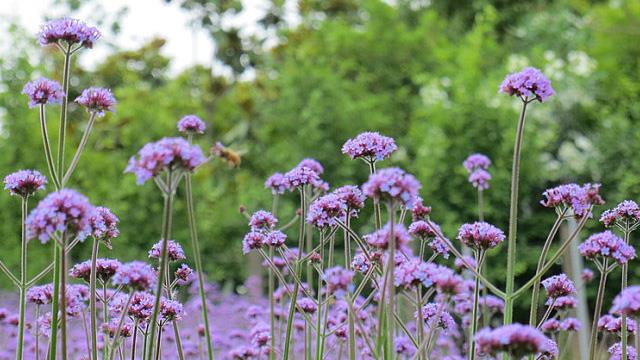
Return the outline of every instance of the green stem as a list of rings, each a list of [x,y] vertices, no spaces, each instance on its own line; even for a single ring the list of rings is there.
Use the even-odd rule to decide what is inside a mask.
[[[484,221],[484,200],[483,191],[482,189],[478,189],[477,193],[478,197],[478,215],[479,221]]]
[[[374,205],[374,210],[375,222],[376,230],[380,229],[382,227],[381,210],[379,199],[375,198],[373,199]],[[372,161],[367,161],[369,166],[370,174],[371,175],[375,173],[376,173],[376,165],[374,160],[370,160]]]
[[[91,350],[92,360],[98,360],[97,333],[98,333],[97,324],[97,319],[96,300],[97,302],[96,289],[97,275],[96,271],[97,265],[97,259],[99,244],[99,240],[94,238],[93,243],[91,261],[90,284],[90,309],[91,343]]]
[[[472,310],[472,322],[469,337],[469,360],[475,360],[475,335],[478,329],[478,314],[479,306],[480,282],[479,277],[475,276],[473,309]],[[482,268],[482,264],[484,260],[484,252],[485,251],[481,250],[476,253],[477,264],[476,262],[476,269],[479,273]]]
[[[60,184],[54,164],[51,149],[47,127],[46,120],[46,116],[45,105],[40,105],[40,119],[41,131],[45,156],[50,176],[57,191],[61,188]]]
[[[394,317],[395,309],[395,287],[394,283],[395,275],[395,257],[396,239],[394,231],[395,211],[393,204],[390,204],[388,207],[390,230],[389,230],[388,251],[387,273],[388,277],[387,284],[388,295],[387,300],[387,309],[386,307],[387,315],[388,337],[387,339],[388,353],[392,355],[395,350],[394,348],[395,336],[395,321]],[[383,297],[385,294],[384,289],[383,291]]]
[[[27,287],[26,289],[27,277],[27,242],[25,220],[26,222],[26,215],[28,211],[28,198],[26,197],[22,197],[21,208],[21,267],[20,290],[19,319],[18,340],[16,352],[16,360],[21,360],[23,356],[24,335],[25,325],[26,303],[26,295]]]
[[[134,331],[132,339],[131,352],[131,360],[135,360],[136,347],[137,343],[138,325],[138,321],[137,318],[134,322],[134,324],[133,331]]]
[[[594,360],[596,351],[597,336],[598,332],[597,325],[599,319],[602,306],[605,288],[607,276],[606,267],[607,269],[607,262],[605,259],[603,269],[600,273],[600,278],[594,311],[592,323],[590,342],[589,355],[589,360]]]
[[[133,295],[136,293],[131,289],[125,305],[122,310],[122,312],[115,331],[113,340],[111,343],[111,351],[109,359],[111,360],[113,359],[118,348],[118,342],[120,339],[120,333],[126,317],[133,297]]]
[[[57,167],[57,172],[61,177],[64,173],[64,157],[65,141],[66,131],[67,113],[68,93],[69,87],[70,65],[72,52],[70,51],[71,45],[68,45],[67,49],[64,54],[63,85],[63,99],[61,104],[59,137],[57,159],[58,162]],[[64,183],[60,183],[61,187],[63,187]]]
[[[504,324],[509,324],[512,322],[513,310],[513,302],[512,295],[514,291],[516,252],[516,244],[518,213],[518,193],[520,164],[521,150],[524,132],[526,110],[528,102],[524,100],[517,127],[514,149],[512,167],[510,206],[508,245],[508,254],[506,280],[506,294],[504,316]]]
[[[59,310],[60,288],[60,268],[61,246],[56,242],[54,245],[54,263],[53,286],[52,312],[50,336],[49,355],[49,359],[57,359],[57,346],[58,340],[57,335],[58,331],[58,314]]]
[[[422,310],[422,290],[421,285],[418,285],[415,292],[416,300],[417,324],[416,338],[418,344],[421,344],[424,337],[424,322]],[[423,360],[421,359],[426,359],[426,355],[419,351],[418,359]]]
[[[63,178],[62,183],[62,187],[66,184],[72,175],[79,161],[81,155],[85,147],[87,142],[96,117],[96,112],[91,112],[89,120],[87,126],[84,131],[82,136],[81,141],[68,168],[66,173]]]
[[[67,254],[66,250],[67,238],[66,234],[63,232],[61,237],[63,246],[61,247],[60,264],[60,286],[61,290],[60,303],[60,313],[61,343],[62,359],[65,360],[67,359],[67,313],[66,308],[67,272]]]
[[[103,319],[103,323],[108,324],[109,322],[108,306],[107,293],[107,283],[103,281],[102,286],[102,295]],[[103,333],[103,359],[107,359],[108,351],[108,335],[105,333]]]
[[[621,359],[627,359],[627,344],[628,340],[627,325],[627,315],[622,313],[621,318]],[[628,262],[625,262],[622,266],[621,293],[627,288],[628,276]],[[629,242],[629,238],[630,234],[628,220],[627,220],[625,224],[624,235],[624,241],[628,246]]]

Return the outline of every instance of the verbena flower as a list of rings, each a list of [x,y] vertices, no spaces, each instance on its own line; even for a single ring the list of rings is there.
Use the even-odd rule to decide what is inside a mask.
[[[566,274],[559,274],[547,278],[541,282],[542,285],[545,289],[549,298],[557,298],[573,294],[577,291],[573,283]]]
[[[184,251],[181,245],[177,242],[173,240],[168,240],[167,247],[167,256],[169,261],[177,261],[186,259]],[[162,254],[163,240],[161,240],[155,244],[151,248],[148,253],[149,258],[160,259]]]
[[[61,103],[64,96],[64,92],[60,84],[55,81],[41,77],[26,84],[23,89],[22,93],[28,96],[30,100],[29,107],[32,108],[38,105],[43,105],[51,103]]]
[[[96,277],[104,282],[110,280],[115,274],[122,264],[116,259],[98,258],[100,259],[96,259]],[[90,282],[91,270],[91,260],[87,260],[72,267],[69,272],[69,276],[75,278],[82,279],[87,282]]]
[[[268,232],[264,239],[264,244],[268,246],[274,247],[278,247],[283,246],[287,238],[286,234],[280,231],[276,230]]]
[[[470,174],[468,180],[474,187],[480,190],[485,190],[489,188],[489,182],[492,178],[489,172],[485,170],[481,169],[477,169]]]
[[[252,215],[249,221],[249,225],[252,231],[269,231],[273,229],[279,220],[270,212],[263,210],[258,210]]]
[[[111,90],[102,88],[91,87],[82,91],[80,96],[75,99],[75,102],[85,107],[87,111],[101,117],[105,115],[105,112],[114,112],[115,110],[116,100]]]
[[[456,257],[454,261],[454,267],[459,270],[461,271],[463,270],[467,270],[467,266],[464,263],[461,258]],[[475,268],[477,266],[477,262],[475,258],[472,256],[464,256],[462,257],[471,267]]]
[[[107,323],[103,323],[101,326],[102,332],[106,334],[113,339],[116,335],[116,331],[118,331],[119,319],[113,319]],[[129,320],[125,320],[120,328],[118,337],[123,338],[127,338],[132,337],[134,324]]]
[[[581,322],[577,319],[572,317],[565,319],[561,321],[560,325],[560,329],[561,331],[574,332],[581,331],[579,330],[583,327],[582,326]]]
[[[353,159],[360,158],[370,162],[381,161],[389,157],[393,152],[397,150],[397,146],[392,138],[381,135],[376,132],[365,132],[356,136],[355,138],[347,140],[342,147],[342,152]]]
[[[184,313],[183,305],[177,301],[164,298],[160,298],[160,322],[164,323],[165,322],[172,321],[181,320]]]
[[[565,184],[546,190],[543,194],[544,199],[540,202],[543,206],[560,208],[565,207],[571,208],[577,217],[591,216],[590,207],[594,205],[601,205],[605,201],[600,197],[599,192],[600,184],[586,184],[582,186],[575,184]]]
[[[292,169],[284,174],[284,179],[286,186],[289,191],[292,191],[306,185],[316,186],[322,182],[320,178],[318,173],[312,169],[304,166],[300,167],[297,166]]]
[[[585,282],[589,282],[593,280],[594,276],[594,275],[593,271],[587,268],[586,268],[582,270],[581,275],[581,279]]]
[[[409,209],[412,209],[418,197],[418,192],[422,186],[413,175],[409,174],[398,168],[387,168],[382,169],[375,173],[371,174],[367,182],[362,186],[362,190],[365,195],[371,198],[391,201],[400,203]]]
[[[265,242],[266,239],[264,234],[260,232],[255,231],[251,231],[246,234],[242,242],[243,254],[248,254],[252,250],[256,249],[260,249]]]
[[[26,298],[27,302],[38,305],[43,305],[50,304],[53,299],[53,284],[46,284],[44,285],[36,286],[32,287],[27,290]]]
[[[611,312],[620,315],[625,315],[635,317],[640,313],[640,286],[636,286],[638,285],[628,287],[622,290],[620,294],[615,297],[612,308],[611,307]]]
[[[339,266],[334,266],[336,267],[329,268],[325,270],[323,277],[322,277],[326,284],[326,289],[327,293],[336,295],[336,297],[341,297],[341,295],[351,290],[354,273]]]
[[[163,138],[161,140],[144,145],[138,153],[138,157],[131,157],[125,172],[136,174],[137,184],[142,184],[153,177],[157,176],[164,170],[170,168],[176,168],[187,171],[192,171],[197,167],[206,161],[201,149],[196,145],[189,144],[184,138]]]
[[[23,197],[27,197],[33,195],[36,191],[44,189],[47,179],[39,172],[35,170],[20,170],[6,176],[4,180],[5,185],[4,189],[9,191],[10,195],[17,195]]]
[[[68,189],[62,189],[46,196],[31,212],[26,220],[27,236],[29,239],[38,238],[41,242],[46,243],[55,231],[64,232],[69,235],[76,235],[81,241],[91,234],[92,229],[90,219],[95,213],[95,208],[91,205],[86,197],[74,190]]]
[[[485,154],[476,153],[468,156],[463,163],[464,167],[470,174],[479,169],[487,170],[491,166],[491,161]]]
[[[423,203],[422,199],[419,197],[414,201],[414,205],[412,209],[412,220],[415,221],[424,220],[428,220],[430,214],[432,210],[432,208],[428,206],[424,206]]]
[[[552,350],[548,342],[548,338],[542,334],[542,332],[531,326],[519,324],[511,324],[492,329],[486,328],[481,330],[476,334],[475,339],[477,348],[480,354],[484,354],[495,355],[502,352],[505,352],[517,358],[521,358],[527,355],[541,354]]]
[[[279,195],[283,194],[287,189],[287,184],[283,174],[276,172],[267,179],[264,184],[265,188],[271,189],[273,195]]]
[[[95,42],[100,38],[101,34],[95,27],[88,26],[87,24],[77,19],[64,18],[51,21],[42,26],[41,30],[38,36],[39,43],[44,46],[47,45],[63,42],[67,45],[79,44],[86,48],[92,48]]]
[[[346,218],[347,207],[346,203],[335,194],[327,194],[312,202],[309,208],[307,217],[306,219],[307,223],[311,224],[318,228],[323,229],[329,227],[333,227],[337,226],[338,222],[344,222]]]
[[[378,230],[373,233],[363,236],[363,240],[364,240],[370,245],[376,248],[381,249],[388,249],[391,238],[391,226],[388,222],[384,227]],[[395,240],[396,249],[400,249],[406,246],[411,240],[411,238],[402,224],[395,224],[393,229]]]
[[[607,227],[608,227],[617,222],[624,227],[626,222],[628,222],[630,226],[640,221],[640,208],[636,202],[629,200],[625,200],[612,209],[607,210],[601,214],[600,221]]]
[[[177,128],[181,133],[192,134],[203,134],[206,128],[206,125],[202,119],[195,115],[186,115],[179,120],[177,124]]]
[[[627,346],[627,359],[623,359],[622,356],[622,346],[620,342],[618,342],[611,346],[608,350],[611,356],[610,356],[609,360],[636,360],[637,358],[636,349],[632,346]]]
[[[505,304],[503,300],[495,296],[491,295],[487,295],[487,296],[480,298],[480,305],[484,306],[488,307],[487,308],[490,312],[499,313],[503,313]]]
[[[544,305],[550,306],[557,310],[562,310],[574,308],[577,306],[577,299],[573,296],[562,296],[555,298],[548,298]]]
[[[622,318],[614,316],[608,314],[602,316],[598,319],[597,326],[599,330],[612,333],[620,333],[622,326]],[[633,334],[636,330],[636,324],[635,320],[629,318],[626,320],[627,326],[627,331]]]
[[[432,282],[429,275],[433,270],[433,265],[424,262],[417,258],[410,258],[397,266],[394,271],[394,286],[403,287],[406,289],[420,285],[429,286],[433,283]]]
[[[365,273],[370,269],[371,265],[371,261],[367,258],[365,254],[360,252],[354,256],[352,261],[351,263],[351,267],[357,272],[361,273]]]
[[[432,303],[428,303],[422,307],[422,318],[428,328],[441,329],[443,333],[447,334],[454,329],[456,325],[454,320],[452,316],[443,308],[443,304]]]
[[[348,211],[348,216],[357,216],[358,211],[363,208],[366,197],[358,187],[353,185],[346,185],[337,188],[331,193],[339,198],[338,199],[346,204]]]
[[[411,357],[415,354],[416,350],[415,346],[413,344],[410,339],[404,336],[396,336],[394,342],[394,350],[396,354],[401,355],[405,357]]]
[[[549,80],[544,76],[540,70],[532,67],[528,67],[519,72],[507,75],[506,77],[500,86],[499,92],[504,93],[511,96],[515,95],[519,97],[527,99],[530,98],[543,102],[555,94],[554,90]]]
[[[186,264],[182,264],[175,272],[175,277],[178,283],[178,285],[185,285],[189,283],[192,279],[193,275],[193,269],[192,269],[187,265]]]
[[[324,168],[321,163],[314,159],[310,158],[306,158],[301,161],[300,162],[296,167],[305,167],[310,169],[315,172],[319,175],[322,175],[324,172]]]
[[[133,261],[121,265],[112,279],[113,285],[120,285],[131,288],[138,291],[145,291],[150,289],[157,283],[157,277],[155,272],[151,266],[141,261]]]
[[[472,248],[480,250],[487,250],[495,247],[504,241],[505,237],[504,233],[496,227],[486,222],[476,222],[471,224],[463,224],[458,231],[457,239],[461,241],[465,245]]]
[[[561,331],[560,330],[561,326],[561,322],[554,318],[552,318],[547,320],[540,325],[540,330],[541,330],[546,333],[555,332]]]
[[[309,298],[304,297],[298,299],[297,302],[298,308],[299,306],[301,310],[306,313],[311,314],[315,313],[317,309],[317,306],[313,300]]]
[[[128,310],[128,314],[134,318],[140,321],[144,321],[148,319],[152,316],[153,312],[154,302],[155,297],[151,294],[144,292],[136,292],[132,297],[130,306]]]
[[[449,246],[437,235],[442,233],[438,225],[432,222],[431,225],[435,228],[435,232],[432,228],[427,222],[422,220],[418,220],[410,224],[408,231],[409,234],[413,236],[421,239],[424,241],[429,241],[427,245],[436,253],[441,255],[445,258],[448,258],[449,254]]]
[[[579,246],[580,255],[590,259],[607,258],[615,261],[620,264],[623,264],[636,257],[636,253],[634,248],[626,244],[624,240],[607,230],[607,231],[592,235]]]
[[[120,232],[118,227],[119,221],[118,217],[113,214],[110,209],[103,207],[96,207],[93,216],[89,219],[92,229],[91,236],[98,240],[104,241],[108,248],[111,248],[110,241],[119,236]]]

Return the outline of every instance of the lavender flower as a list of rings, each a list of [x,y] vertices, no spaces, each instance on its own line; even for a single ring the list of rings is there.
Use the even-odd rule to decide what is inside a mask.
[[[344,222],[346,218],[347,204],[334,194],[328,194],[319,198],[310,205],[307,217],[306,219],[307,223],[311,224],[321,229],[337,226],[338,222]]]
[[[338,197],[339,200],[345,203],[349,212],[348,216],[357,216],[357,211],[363,208],[366,197],[362,192],[357,186],[350,185],[346,185],[335,189],[332,193],[333,194]]]
[[[151,266],[143,262],[137,261],[122,264],[112,279],[113,284],[128,287],[138,291],[145,291],[152,288],[156,283],[157,277],[155,272]]]
[[[415,354],[416,350],[415,346],[413,344],[410,339],[404,336],[395,337],[394,344],[394,350],[396,354],[400,355],[411,358]]]
[[[566,274],[562,274],[558,275],[555,275],[545,279],[541,283],[547,292],[547,296],[550,298],[556,298],[564,296],[570,295],[576,292],[576,289],[573,283]]]
[[[363,193],[370,198],[387,200],[400,203],[409,209],[412,209],[415,202],[418,197],[418,192],[421,186],[417,179],[412,175],[405,172],[398,168],[387,168],[382,169],[375,173],[371,174],[368,180],[362,187]]]
[[[389,243],[391,239],[391,226],[388,222],[384,227],[378,230],[373,233],[363,236],[363,240],[364,240],[370,245],[379,249],[386,249],[389,247]],[[411,238],[402,224],[395,224],[393,228],[393,232],[394,232],[396,249],[400,249],[406,246],[411,240]]]
[[[463,224],[460,228],[457,237],[463,244],[469,247],[480,250],[487,250],[495,247],[504,241],[505,237],[504,233],[501,230],[494,226],[485,222],[476,222],[471,224]]]
[[[566,207],[571,208],[577,217],[591,216],[590,208],[594,205],[601,205],[605,201],[600,197],[599,192],[600,184],[585,184],[582,187],[576,184],[565,184],[546,190],[543,194],[544,198],[541,202],[542,206],[559,208]]]
[[[582,270],[581,275],[581,279],[585,282],[589,282],[593,280],[594,276],[594,275],[593,271],[587,268],[586,268]]]
[[[104,241],[106,245],[110,248],[110,240],[118,237],[120,233],[118,227],[119,219],[111,211],[111,210],[105,207],[96,207],[93,215],[90,219],[90,223],[92,228],[92,232],[91,234],[95,239]]]
[[[43,46],[64,42],[68,46],[79,44],[83,47],[88,48],[92,48],[95,42],[100,38],[101,34],[95,27],[88,26],[83,22],[76,19],[64,18],[62,19],[54,20],[42,26],[41,30],[38,36],[39,43]]]
[[[352,261],[351,266],[356,272],[363,273],[367,273],[371,266],[371,261],[367,258],[365,254],[360,252],[361,253],[358,253],[354,256]]]
[[[138,158],[131,157],[125,172],[136,174],[137,183],[141,185],[149,179],[158,175],[164,170],[170,168],[176,168],[187,171],[192,171],[197,167],[206,161],[201,149],[196,145],[189,144],[184,138],[164,138],[158,141],[146,144],[138,153]]]
[[[615,297],[612,308],[611,307],[611,312],[620,315],[625,315],[635,317],[640,313],[640,286],[631,286],[622,290],[620,294]]]
[[[160,300],[160,322],[165,323],[170,321],[181,320],[184,313],[183,306],[182,304],[176,301],[162,298]]]
[[[47,285],[36,286],[32,287],[27,290],[26,298],[27,302],[38,305],[46,305],[51,303],[53,299],[53,284],[45,284]]]
[[[265,245],[271,246],[276,248],[282,246],[285,242],[287,238],[286,234],[280,231],[276,230],[267,233],[263,241]]]
[[[276,172],[267,179],[264,184],[265,188],[271,189],[273,195],[279,195],[284,194],[285,190],[287,190],[287,184],[283,174]]]
[[[175,277],[178,282],[179,285],[185,285],[189,283],[192,279],[193,271],[188,265],[184,264],[182,264],[175,272]]]
[[[492,178],[489,172],[482,169],[477,169],[469,175],[468,181],[472,184],[474,188],[481,190],[485,190],[489,188],[489,182]]]
[[[499,92],[511,96],[515,95],[527,101],[530,97],[539,101],[540,102],[544,102],[555,93],[549,80],[544,76],[540,70],[532,67],[527,67],[520,72],[511,74],[506,77],[500,86]]]
[[[538,330],[531,326],[519,324],[511,324],[492,329],[486,328],[479,331],[475,337],[477,348],[480,354],[486,354],[495,355],[501,352],[505,352],[517,358],[521,358],[527,355],[539,354],[547,352],[552,350],[548,341],[549,339]]]
[[[592,235],[579,246],[580,255],[590,259],[596,259],[602,257],[611,259],[622,265],[637,256],[634,248],[626,244],[623,239],[620,238],[610,231],[606,231]]]
[[[321,163],[314,159],[308,158],[304,158],[296,167],[300,168],[301,167],[305,167],[310,169],[315,172],[319,175],[322,175],[324,172],[324,168],[321,164]]]
[[[554,318],[552,318],[547,320],[540,325],[540,329],[544,332],[547,333],[556,332],[560,331],[561,326],[561,322]]]
[[[243,254],[248,254],[251,250],[256,249],[260,249],[266,240],[265,236],[263,233],[255,231],[251,231],[246,234],[244,238],[242,243],[243,247]]]
[[[326,284],[326,291],[330,294],[334,294],[338,297],[342,297],[340,296],[351,289],[354,273],[339,266],[337,266],[330,268],[326,269],[324,273],[323,278]]]
[[[549,298],[545,303],[545,305],[552,307],[557,310],[562,310],[574,308],[577,306],[577,299],[573,296],[561,296],[556,298]]]
[[[626,200],[618,204],[615,208],[605,211],[601,216],[600,221],[607,227],[608,227],[617,222],[624,227],[626,222],[632,225],[640,221],[640,208],[636,202],[630,200]]]
[[[87,198],[74,190],[68,189],[62,189],[46,196],[32,211],[26,219],[27,236],[29,239],[38,238],[42,243],[46,243],[50,238],[54,232],[58,231],[77,236],[80,240],[84,240],[92,231],[90,219],[95,213],[95,209],[89,202]]]
[[[4,189],[9,191],[10,195],[17,195],[23,197],[27,197],[32,195],[37,191],[43,189],[47,181],[46,177],[36,170],[20,170],[6,176],[4,180],[5,185]]]
[[[389,157],[397,148],[395,142],[392,138],[381,135],[376,132],[364,132],[352,139],[346,141],[342,148],[342,153],[343,153],[351,157],[351,159],[361,158],[367,162],[381,161]]]
[[[43,77],[27,83],[24,87],[22,93],[28,96],[30,100],[29,107],[32,108],[38,105],[43,105],[51,103],[61,103],[64,96],[64,93],[60,84],[52,80]]]
[[[395,268],[394,275],[394,285],[403,287],[406,289],[423,284],[425,286],[430,286],[432,282],[429,276],[433,269],[434,264],[429,264],[422,261],[418,258],[410,258],[400,264]]]
[[[178,127],[179,132],[189,134],[203,134],[206,128],[204,121],[195,115],[186,115],[179,120],[177,124],[177,129]]]
[[[296,167],[284,174],[284,179],[286,186],[288,190],[292,191],[305,185],[316,186],[322,182],[319,177],[318,173],[310,168],[302,166],[304,167]]]
[[[105,282],[112,278],[122,264],[117,259],[106,259],[100,258],[96,260],[96,277]],[[91,268],[91,261],[88,260],[81,263],[74,265],[69,272],[69,276],[75,278],[82,279],[87,282],[90,282]]]
[[[468,156],[463,163],[463,165],[470,174],[479,169],[486,170],[491,166],[491,160],[487,156],[479,153],[475,153]]]
[[[313,300],[309,298],[304,297],[298,299],[297,302],[298,307],[304,312],[310,314],[312,314],[316,312],[317,308],[317,306]]]
[[[140,321],[144,321],[150,318],[152,314],[154,305],[154,296],[148,293],[144,292],[136,292],[132,297],[130,306],[128,310],[128,314],[134,318]]]
[[[267,211],[263,210],[257,210],[251,217],[249,221],[249,225],[252,231],[262,231],[260,230],[268,231],[272,230],[275,226],[277,224],[278,220],[273,214]]]
[[[415,221],[423,220],[427,221],[432,210],[432,208],[428,206],[424,206],[423,203],[422,199],[419,197],[414,201],[414,205],[412,209],[412,219],[415,223]]]
[[[424,241],[429,240],[428,245],[434,252],[434,253],[442,255],[444,258],[448,258],[449,254],[449,248],[447,244],[438,236],[438,234],[442,235],[442,231],[438,225],[432,222],[431,224],[435,230],[435,232],[431,227],[426,221],[421,220],[417,220],[410,224],[408,231],[410,235],[419,238]]]
[[[442,329],[443,333],[448,334],[451,330],[455,329],[456,324],[453,318],[447,311],[442,308],[444,304],[428,303],[422,307],[422,317],[428,328],[432,328],[434,329],[438,328]]]
[[[186,259],[185,253],[180,244],[173,240],[168,240],[167,247],[167,254],[169,261],[177,261]],[[162,254],[163,240],[161,240],[154,245],[148,253],[149,258],[160,259]]]
[[[627,346],[627,359],[622,359],[622,346],[620,342],[618,342],[611,346],[608,350],[611,356],[610,356],[609,360],[636,360],[637,358],[636,349],[632,346]]]
[[[622,318],[609,315],[602,315],[598,320],[597,326],[599,330],[617,334],[621,332],[622,326]],[[635,333],[636,329],[636,324],[635,320],[631,319],[626,320],[627,325],[627,329],[628,333]]]
[[[75,99],[76,102],[86,108],[88,112],[96,115],[99,117],[105,116],[105,112],[114,112],[115,108],[116,100],[111,90],[102,88],[90,87],[92,88],[85,89],[80,96]]]
[[[563,320],[560,324],[560,330],[562,331],[575,332],[579,331],[583,327],[582,326],[581,322],[577,319],[572,317]]]

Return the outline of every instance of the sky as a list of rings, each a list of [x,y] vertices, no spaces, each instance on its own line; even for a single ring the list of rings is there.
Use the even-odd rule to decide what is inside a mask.
[[[171,72],[176,73],[194,64],[201,64],[218,67],[213,61],[214,45],[204,30],[195,30],[189,25],[192,19],[190,14],[184,11],[175,3],[168,4],[162,0],[94,0],[88,5],[82,7],[76,17],[86,21],[90,25],[95,23],[97,17],[107,13],[107,17],[116,15],[121,8],[129,8],[121,20],[121,33],[115,36],[105,32],[102,42],[98,42],[95,48],[82,54],[80,61],[89,68],[110,52],[110,47],[105,43],[110,42],[123,49],[134,49],[155,37],[162,37],[166,39],[164,54],[172,59]],[[0,22],[8,17],[15,20],[29,32],[37,34],[45,14],[51,17],[61,17],[66,15],[63,8],[52,6],[53,0],[0,0]],[[264,0],[243,0],[245,11],[232,22],[240,27],[244,33],[254,33],[259,31],[256,22],[265,11]],[[217,68],[221,72],[225,72],[223,68]]]

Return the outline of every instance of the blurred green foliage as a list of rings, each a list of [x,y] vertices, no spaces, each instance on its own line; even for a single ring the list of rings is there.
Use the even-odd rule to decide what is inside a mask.
[[[452,238],[459,224],[476,219],[476,196],[460,163],[472,152],[483,152],[493,159],[491,189],[486,193],[487,221],[507,229],[510,167],[519,101],[496,93],[504,75],[528,65],[539,67],[551,79],[557,94],[549,103],[531,105],[524,140],[517,276],[523,279],[534,270],[539,248],[554,219],[553,211],[539,206],[542,190],[563,182],[600,182],[608,207],[626,198],[640,200],[640,127],[640,2],[619,0],[607,2],[572,0],[519,2],[501,1],[397,1],[392,6],[381,0],[301,1],[301,25],[291,28],[282,23],[282,2],[276,1],[262,20],[266,29],[274,29],[278,45],[265,48],[263,39],[243,39],[217,27],[220,19],[211,15],[224,6],[224,12],[241,10],[241,2],[179,0],[219,42],[218,60],[231,67],[234,76],[221,77],[200,65],[173,76],[167,71],[171,60],[160,54],[165,41],[157,39],[134,51],[115,51],[90,72],[74,64],[71,98],[90,85],[111,87],[119,101],[116,113],[98,122],[71,185],[86,193],[95,204],[107,206],[120,216],[122,235],[111,252],[102,254],[127,260],[143,257],[159,235],[162,200],[154,185],[136,186],[133,177],[122,173],[128,159],[146,142],[175,134],[175,123],[183,114],[194,113],[206,120],[210,129],[197,141],[206,149],[218,139],[244,153],[241,169],[232,169],[215,160],[195,174],[196,201],[204,261],[210,279],[237,283],[247,275],[246,259],[241,256],[240,245],[246,222],[237,210],[243,204],[250,210],[271,205],[271,195],[261,184],[273,171],[286,171],[304,157],[315,157],[324,164],[330,185],[364,182],[368,169],[339,153],[342,142],[362,131],[373,130],[395,138],[401,149],[385,165],[400,165],[422,180],[424,202],[434,207],[433,217]],[[11,50],[0,58],[0,153],[0,174],[23,168],[36,168],[45,173],[36,111],[28,109],[20,88],[39,73],[59,79],[60,56],[51,50],[36,48],[33,36],[14,26],[6,40]],[[14,269],[18,261],[19,213],[18,199],[0,195],[3,259]],[[72,143],[66,153],[71,154],[86,122],[86,113],[72,106],[69,132]],[[178,201],[174,224],[174,238],[189,247],[184,201]],[[506,257],[500,249],[489,256],[488,275],[502,284]],[[45,265],[50,247],[31,245],[32,272]],[[285,223],[296,207],[294,196],[287,195],[280,208]],[[76,261],[88,257],[88,245],[80,245],[73,255]],[[364,230],[371,227],[365,215],[357,221]],[[601,231],[601,226],[594,220],[587,231]],[[254,77],[238,76],[250,70]]]

